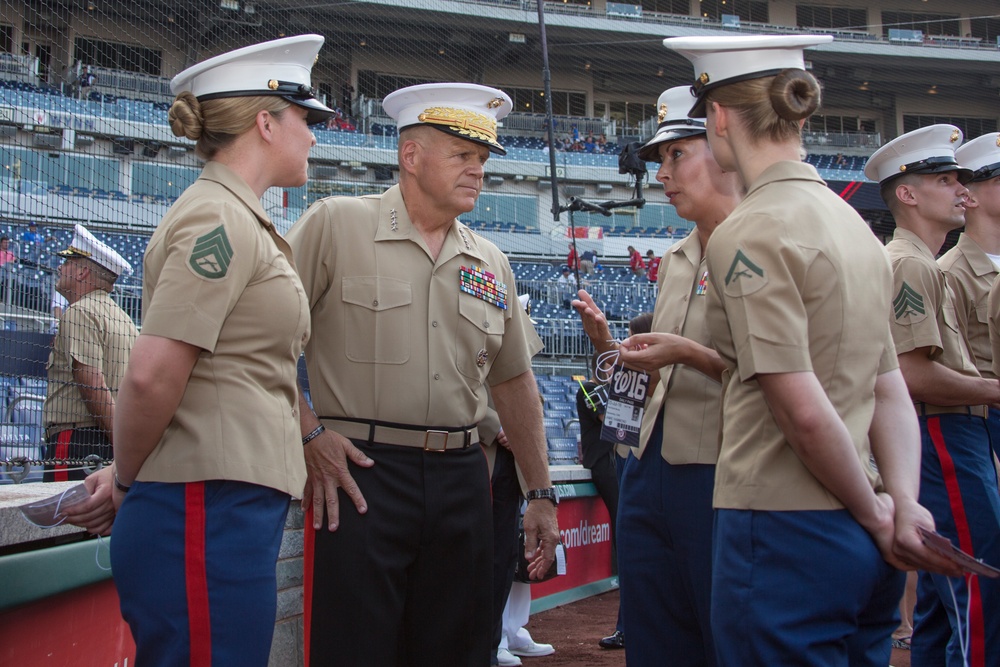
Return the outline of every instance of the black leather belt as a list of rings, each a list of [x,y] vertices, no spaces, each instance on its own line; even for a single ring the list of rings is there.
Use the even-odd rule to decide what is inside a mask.
[[[45,437],[48,442],[52,436],[66,430],[74,430],[80,428],[97,428],[96,424],[92,422],[85,423],[66,423],[56,424],[54,423],[46,425],[45,430]]]
[[[432,427],[368,420],[328,417],[319,417],[327,427],[350,439],[365,440],[369,442],[421,448],[427,451],[442,451],[468,448],[479,441],[477,426],[447,427]]]

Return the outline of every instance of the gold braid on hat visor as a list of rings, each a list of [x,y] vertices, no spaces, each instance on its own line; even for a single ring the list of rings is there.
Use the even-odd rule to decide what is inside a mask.
[[[64,250],[57,253],[62,256],[74,255],[88,258],[92,256],[92,253],[75,247],[71,245]]]
[[[492,144],[497,144],[497,124],[496,119],[488,115],[468,110],[445,107],[434,107],[424,110],[418,117],[418,122],[445,126],[461,135],[475,139],[484,140]]]

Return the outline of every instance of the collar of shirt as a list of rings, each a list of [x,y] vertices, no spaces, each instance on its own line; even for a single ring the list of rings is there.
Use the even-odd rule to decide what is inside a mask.
[[[234,194],[239,200],[245,204],[265,228],[272,229],[273,225],[263,208],[259,199],[247,183],[239,175],[223,164],[216,161],[208,161],[205,166],[199,178],[212,181],[220,184]]]
[[[894,230],[893,240],[902,240],[911,243],[923,255],[932,262],[936,263],[935,256],[921,239],[914,232],[898,227]]]
[[[997,268],[991,259],[979,245],[970,237],[965,233],[960,235],[957,245],[960,250],[966,258],[970,266],[977,276],[992,275],[997,273]]]
[[[790,180],[801,180],[814,181],[825,186],[825,183],[813,166],[805,162],[789,161],[780,161],[766,168],[757,179],[748,189],[747,195],[748,197],[755,191],[771,183]]]
[[[381,197],[378,224],[374,240],[380,242],[408,240],[418,244],[429,254],[426,244],[414,227],[408,215],[400,188],[397,184],[388,189]],[[485,266],[489,265],[478,243],[478,237],[466,226],[457,220],[454,220],[439,254],[436,264],[440,265],[461,254],[472,257]]]
[[[690,264],[697,269],[702,259],[701,244],[696,230],[692,230],[692,232],[684,239],[676,243],[669,248],[667,252],[673,254],[682,253]]]

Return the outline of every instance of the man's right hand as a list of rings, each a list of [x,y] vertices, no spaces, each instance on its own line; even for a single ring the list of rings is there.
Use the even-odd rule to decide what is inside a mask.
[[[357,484],[349,472],[348,461],[363,467],[371,467],[375,462],[353,445],[350,440],[331,430],[327,429],[304,446],[304,452],[308,475],[301,504],[305,511],[311,504],[313,512],[313,528],[317,530],[322,529],[322,518],[325,508],[328,519],[328,528],[331,532],[336,530],[339,524],[338,488],[343,490],[352,501],[360,514],[367,512],[367,504]]]
[[[572,307],[580,314],[584,330],[598,352],[604,352],[614,347],[611,332],[605,316],[586,290],[581,289],[578,293],[578,298],[571,302]]]

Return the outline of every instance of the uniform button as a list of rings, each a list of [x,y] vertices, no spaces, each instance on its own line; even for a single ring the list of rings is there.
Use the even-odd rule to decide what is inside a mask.
[[[379,304],[378,300],[376,298],[372,303],[373,307],[377,307]]]
[[[488,329],[490,325],[489,321],[484,321],[483,324],[484,328],[486,328]]]
[[[291,413],[293,417],[297,416],[297,409],[293,408],[291,412]]]
[[[688,295],[684,295],[682,299],[685,303],[688,299]]]
[[[433,376],[435,380],[439,380],[440,378],[440,374],[436,373],[435,372],[434,376]]]
[[[438,327],[438,322],[436,321],[432,321],[432,327]]]
[[[675,327],[673,331],[674,334],[679,334],[680,330],[680,328],[679,327]]]

